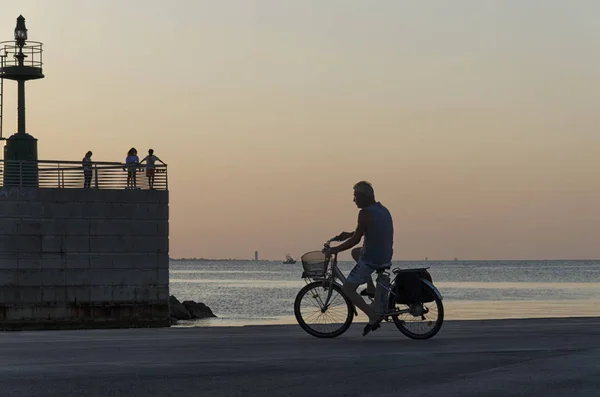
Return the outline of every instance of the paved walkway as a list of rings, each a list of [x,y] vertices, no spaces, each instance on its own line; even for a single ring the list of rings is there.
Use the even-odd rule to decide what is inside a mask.
[[[354,324],[345,335],[333,340],[320,340],[307,335],[297,326],[270,326],[215,328],[189,328],[24,332],[0,333],[0,397],[105,396],[303,396],[445,396],[600,396],[600,318],[567,319],[503,320],[448,322],[433,340],[415,341],[405,338],[390,323],[363,339],[361,324]]]

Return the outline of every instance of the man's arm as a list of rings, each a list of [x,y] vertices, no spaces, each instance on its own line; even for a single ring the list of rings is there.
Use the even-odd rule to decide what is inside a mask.
[[[334,238],[334,241],[344,241],[352,237],[354,233],[355,232],[342,232]]]
[[[364,209],[359,212],[357,226],[355,231],[349,239],[343,243],[336,247],[332,247],[329,251],[330,254],[336,254],[343,251],[347,250],[353,247],[359,243],[365,232],[367,227],[370,220],[370,216],[368,212]]]

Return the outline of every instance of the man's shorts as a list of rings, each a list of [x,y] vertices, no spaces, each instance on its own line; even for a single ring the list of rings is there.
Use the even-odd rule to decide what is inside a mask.
[[[389,264],[379,265],[372,265],[360,260],[354,267],[351,271],[347,278],[347,281],[356,284],[362,284],[366,283],[374,272],[380,268],[384,268],[389,267]]]
[[[154,176],[155,172],[155,169],[153,169],[147,168],[146,171],[146,175],[147,177],[151,177]]]

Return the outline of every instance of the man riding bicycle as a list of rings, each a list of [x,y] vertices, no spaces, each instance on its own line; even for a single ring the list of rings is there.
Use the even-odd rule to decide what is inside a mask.
[[[356,291],[358,286],[367,283],[367,288],[361,293],[368,295],[374,294],[375,286],[371,277],[372,273],[380,268],[389,267],[393,253],[393,223],[391,214],[380,202],[376,202],[373,188],[369,182],[361,181],[354,185],[354,203],[360,208],[356,230],[352,232],[343,232],[336,237],[336,241],[346,241],[336,247],[329,248],[325,253],[331,255],[347,250],[357,245],[364,235],[363,247],[352,250],[352,256],[357,262],[347,278],[343,286],[343,291],[356,307],[360,309],[368,316],[369,320],[363,331],[363,335],[379,328],[382,318]]]

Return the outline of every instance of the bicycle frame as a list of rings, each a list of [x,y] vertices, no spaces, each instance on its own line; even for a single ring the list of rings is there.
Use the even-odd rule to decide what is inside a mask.
[[[321,311],[324,312],[328,309],[333,290],[332,286],[338,279],[341,283],[337,283],[341,288],[347,279],[337,265],[337,254],[334,254],[332,257],[328,258],[328,265],[327,267],[331,269],[331,276],[322,278],[324,286],[328,291],[326,299],[322,304]],[[387,311],[382,314],[386,319],[390,317],[408,313],[411,313],[412,307],[410,306],[406,309]],[[388,288],[376,280],[375,283],[386,290],[386,295],[385,297],[386,301],[390,301],[390,295],[395,296],[394,288],[395,284],[395,279],[390,284]],[[421,280],[428,284],[442,300],[441,295],[437,289],[427,280]],[[391,270],[393,274],[398,274],[400,271],[399,267]],[[359,315],[355,304],[353,307],[353,311],[355,316]]]
[[[331,277],[325,277],[323,280],[324,286],[327,287],[328,293],[321,309],[322,313],[327,310],[333,290],[331,287],[336,281],[337,278],[341,283],[337,283],[342,287],[346,280],[346,278],[337,265],[337,254],[334,254],[332,258],[329,258],[328,268],[330,265],[331,271]],[[388,302],[390,298],[390,294],[395,296],[394,289],[394,282],[390,283],[389,288],[376,281],[376,284],[387,290],[385,298]],[[396,315],[404,313],[408,313],[411,309],[407,309],[403,310],[398,310],[390,312],[386,312],[381,315],[387,317],[392,315]],[[355,316],[359,315],[355,304],[353,307],[353,311]]]

